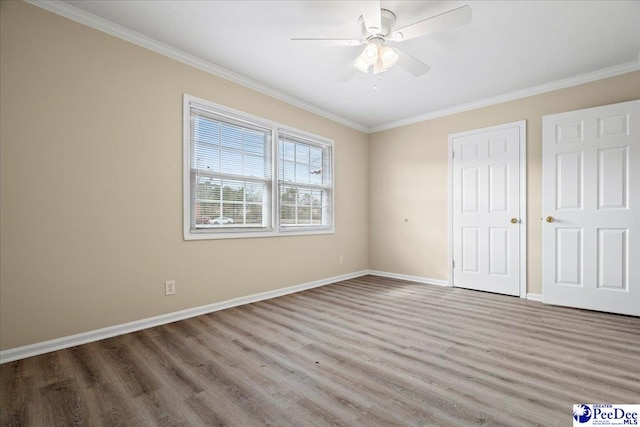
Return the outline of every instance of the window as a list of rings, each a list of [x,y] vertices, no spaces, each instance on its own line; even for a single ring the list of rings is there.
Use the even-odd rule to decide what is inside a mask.
[[[186,240],[322,233],[333,233],[332,141],[294,129],[285,128],[280,125],[186,95],[184,99],[184,235]]]
[[[191,226],[193,230],[201,230],[225,228],[270,228],[271,201],[269,196],[271,184],[271,133],[270,129],[236,121],[228,117],[191,105],[190,110],[190,132],[191,148],[190,183],[192,211]]]
[[[328,146],[322,145],[287,132],[282,130],[279,134],[279,181],[278,185],[280,208],[280,227],[285,228],[331,226],[330,208],[331,188],[330,150]]]

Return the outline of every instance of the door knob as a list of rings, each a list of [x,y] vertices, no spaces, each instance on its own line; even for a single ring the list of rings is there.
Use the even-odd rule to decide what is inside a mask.
[[[518,222],[517,218],[511,218],[510,222],[514,224]]]
[[[546,218],[546,222],[550,223],[554,222],[554,217],[552,216],[547,216]]]

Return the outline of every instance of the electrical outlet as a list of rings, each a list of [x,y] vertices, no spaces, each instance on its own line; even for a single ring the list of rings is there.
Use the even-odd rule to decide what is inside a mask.
[[[342,264],[340,265],[344,264],[344,259],[343,255],[340,255],[339,258],[339,264]]]
[[[165,281],[165,294],[166,296],[173,295],[176,293],[176,284],[175,280],[167,280],[169,281]]]

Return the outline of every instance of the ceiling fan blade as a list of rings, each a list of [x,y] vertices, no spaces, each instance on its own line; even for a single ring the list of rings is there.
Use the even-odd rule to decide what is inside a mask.
[[[381,13],[380,0],[373,0],[371,1],[360,2],[363,4],[362,16],[366,27],[368,32],[374,35],[378,34],[382,31]]]
[[[431,69],[431,67],[409,54],[397,48],[393,48],[399,56],[399,59],[397,64],[409,72],[416,77],[418,77],[422,75]]]
[[[301,43],[317,45],[328,46],[355,46],[360,45],[364,42],[360,40],[350,39],[341,39],[319,38],[292,38],[291,41],[297,43]]]
[[[392,37],[393,41],[402,41],[442,31],[469,24],[472,18],[472,12],[470,6],[466,5],[421,21],[399,29],[393,32]]]

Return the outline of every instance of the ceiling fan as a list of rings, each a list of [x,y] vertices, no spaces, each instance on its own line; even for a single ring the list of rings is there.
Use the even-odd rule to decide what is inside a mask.
[[[342,78],[350,78],[356,70],[366,73],[371,69],[374,74],[384,72],[393,67],[396,63],[417,77],[429,71],[430,66],[398,48],[387,45],[387,42],[400,42],[469,24],[472,16],[471,8],[467,5],[440,14],[398,29],[393,28],[397,16],[391,11],[380,7],[380,1],[365,1],[365,9],[357,21],[363,36],[359,39],[311,38],[291,38],[292,42],[330,46],[351,46],[366,45],[364,49],[355,59],[352,64],[351,72]]]

